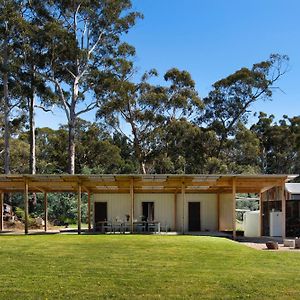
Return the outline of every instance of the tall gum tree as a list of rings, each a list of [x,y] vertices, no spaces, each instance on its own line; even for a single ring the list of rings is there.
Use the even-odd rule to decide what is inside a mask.
[[[204,100],[205,106],[205,111],[198,119],[198,124],[204,125],[209,129],[214,130],[219,138],[219,145],[214,152],[215,157],[219,158],[226,141],[229,136],[233,136],[238,122],[246,123],[248,114],[253,103],[259,100],[271,100],[274,89],[278,89],[277,82],[288,70],[288,63],[289,59],[286,55],[272,54],[269,59],[253,65],[250,69],[246,68],[242,68],[229,76],[214,83],[213,89]]]
[[[167,124],[178,117],[183,117],[191,114],[196,106],[200,107],[202,103],[195,89],[195,85],[188,72],[179,70],[175,68],[168,70],[164,77],[166,86],[152,85],[149,80],[153,76],[158,76],[156,70],[151,70],[143,75],[141,79],[138,83],[130,81],[134,73],[133,64],[124,64],[120,63],[116,77],[116,80],[111,89],[109,95],[106,99],[100,99],[104,103],[98,111],[98,117],[101,118],[116,131],[127,137],[133,146],[135,157],[139,165],[139,172],[145,174],[151,171],[149,160],[155,155],[155,151],[160,143],[160,131],[164,130]],[[125,121],[130,126],[130,132],[125,132],[123,125]]]
[[[18,82],[19,61],[18,57],[22,51],[22,46],[19,41],[19,33],[22,29],[23,23],[23,17],[24,7],[22,1],[14,0],[4,0],[0,2],[0,54],[0,74],[1,96],[1,103],[4,119],[4,174],[10,174],[10,151],[11,125],[12,120],[14,117],[18,117],[18,106],[20,105],[21,95]]]
[[[60,100],[60,105],[65,112],[68,123],[68,173],[75,174],[75,136],[76,122],[81,115],[95,109],[99,104],[94,94],[94,88],[100,85],[99,78],[110,69],[113,61],[123,54],[125,48],[129,50],[130,54],[134,54],[133,47],[123,47],[121,37],[135,24],[137,17],[143,17],[139,13],[131,11],[131,0],[125,0],[54,0],[48,1],[34,1],[35,9],[44,22],[44,34],[42,42],[45,46],[45,56],[48,60],[48,66],[39,69],[39,73],[52,84]]]

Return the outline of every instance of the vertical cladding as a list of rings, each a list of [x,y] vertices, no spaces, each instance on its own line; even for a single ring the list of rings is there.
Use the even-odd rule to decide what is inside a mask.
[[[220,229],[221,231],[232,230],[233,219],[232,216],[232,195],[231,193],[229,194],[220,194]]]
[[[201,216],[200,214],[201,222],[201,231],[217,231],[218,229],[217,201],[217,194],[208,194],[200,193],[198,194],[186,194],[185,213],[184,223],[185,231],[188,232],[188,222],[189,218],[188,213],[188,202],[200,202],[200,206]],[[182,230],[182,196],[178,194],[177,203],[177,216],[178,226],[177,230],[180,231]]]
[[[93,199],[94,202],[107,202],[107,214],[108,220],[113,220],[118,219],[125,220],[127,214],[130,215],[131,209],[131,205],[130,194],[94,194]]]
[[[154,216],[155,220],[159,221],[163,225],[167,225],[172,230],[174,230],[174,224],[175,226],[174,217],[174,194],[168,193],[168,194],[150,193],[145,194],[135,194],[135,219],[140,220],[142,215],[142,202],[154,202]]]
[[[181,233],[182,229],[182,207],[183,209],[182,196],[179,192],[177,195],[176,208],[177,213],[176,218],[177,228],[175,228],[174,212],[175,206],[173,193],[164,194],[154,193],[145,193],[143,194],[135,194],[134,199],[134,215],[133,219],[140,221],[142,216],[142,202],[154,202],[154,214],[155,220],[160,221],[162,225],[167,225],[173,231],[175,230]],[[188,231],[188,202],[200,202],[201,216],[201,231],[218,231],[217,194],[198,194],[186,194],[185,213],[185,231]],[[114,220],[115,218],[124,219],[127,213],[130,216],[131,206],[130,194],[124,194],[93,194],[93,202],[107,202],[107,211],[108,219]],[[220,225],[222,230],[228,229],[229,225],[232,224],[232,218],[230,212],[230,194],[226,195],[220,195],[221,202],[220,206],[221,214],[221,221]]]

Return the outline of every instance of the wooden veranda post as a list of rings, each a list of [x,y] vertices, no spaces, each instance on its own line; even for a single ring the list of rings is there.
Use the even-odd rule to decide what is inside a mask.
[[[90,233],[91,229],[91,194],[88,190],[88,210],[87,214],[88,224],[88,230]]]
[[[220,230],[220,195],[221,194],[217,193],[217,226],[219,232]]]
[[[44,231],[47,232],[48,226],[48,197],[47,192],[44,192]]]
[[[133,177],[130,182],[130,190],[131,206],[131,218],[130,216],[131,224],[131,231],[133,234],[134,230],[134,182]]]
[[[78,184],[77,199],[78,199],[77,203],[78,207],[77,216],[78,234],[81,234],[81,194],[82,188],[80,183]]]
[[[3,215],[4,197],[4,195],[1,191],[0,198],[0,231],[3,231],[4,230]]]
[[[263,234],[263,202],[262,204],[263,199],[262,196],[262,192],[260,192],[259,195],[259,229],[260,231],[259,232],[261,237]]]
[[[25,179],[24,186],[24,204],[25,220],[25,234],[28,234],[28,230],[29,208],[29,203],[28,186],[28,179]]]
[[[285,188],[285,180],[283,180],[283,182],[281,186],[281,193],[282,209],[282,238],[285,239],[286,235],[286,205]]]
[[[177,191],[175,191],[174,198],[174,230],[177,231]]]
[[[185,189],[185,184],[186,183],[182,182],[181,192],[182,196],[182,234],[185,234],[185,204],[186,200]]]
[[[235,241],[236,237],[236,180],[237,179],[233,178],[232,185],[232,220],[233,234],[233,238]]]

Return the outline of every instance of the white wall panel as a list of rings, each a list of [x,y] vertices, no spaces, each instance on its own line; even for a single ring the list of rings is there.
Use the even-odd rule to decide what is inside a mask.
[[[188,202],[200,202],[200,208],[201,216],[200,214],[201,228],[202,231],[217,231],[218,222],[217,211],[217,194],[186,194],[185,196],[186,202],[185,200],[184,215],[184,231],[188,233]],[[178,231],[182,231],[182,227],[183,221],[182,217],[183,213],[182,195],[180,192],[178,195],[177,219],[178,221]]]
[[[142,202],[154,202],[154,216],[155,220],[160,221],[161,225],[168,225],[171,230],[174,230],[174,194],[158,194],[152,193],[154,194],[148,193],[150,194],[135,194],[134,218],[140,221],[142,216]]]
[[[117,217],[118,219],[125,220],[126,218],[126,214],[131,215],[131,203],[130,194],[94,194],[93,197],[94,202],[107,202],[107,214],[108,220],[112,220],[115,221]]]
[[[233,222],[232,213],[232,203],[233,199],[232,198],[232,194],[220,194],[220,230],[222,231],[229,230],[233,230],[232,226]]]

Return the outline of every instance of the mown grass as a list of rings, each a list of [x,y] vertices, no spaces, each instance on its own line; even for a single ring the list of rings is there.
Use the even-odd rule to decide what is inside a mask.
[[[208,237],[186,236],[96,235],[43,235],[39,236],[0,236],[0,299],[7,299],[233,299],[299,299],[300,281],[300,253],[272,252],[254,250],[226,239]]]

